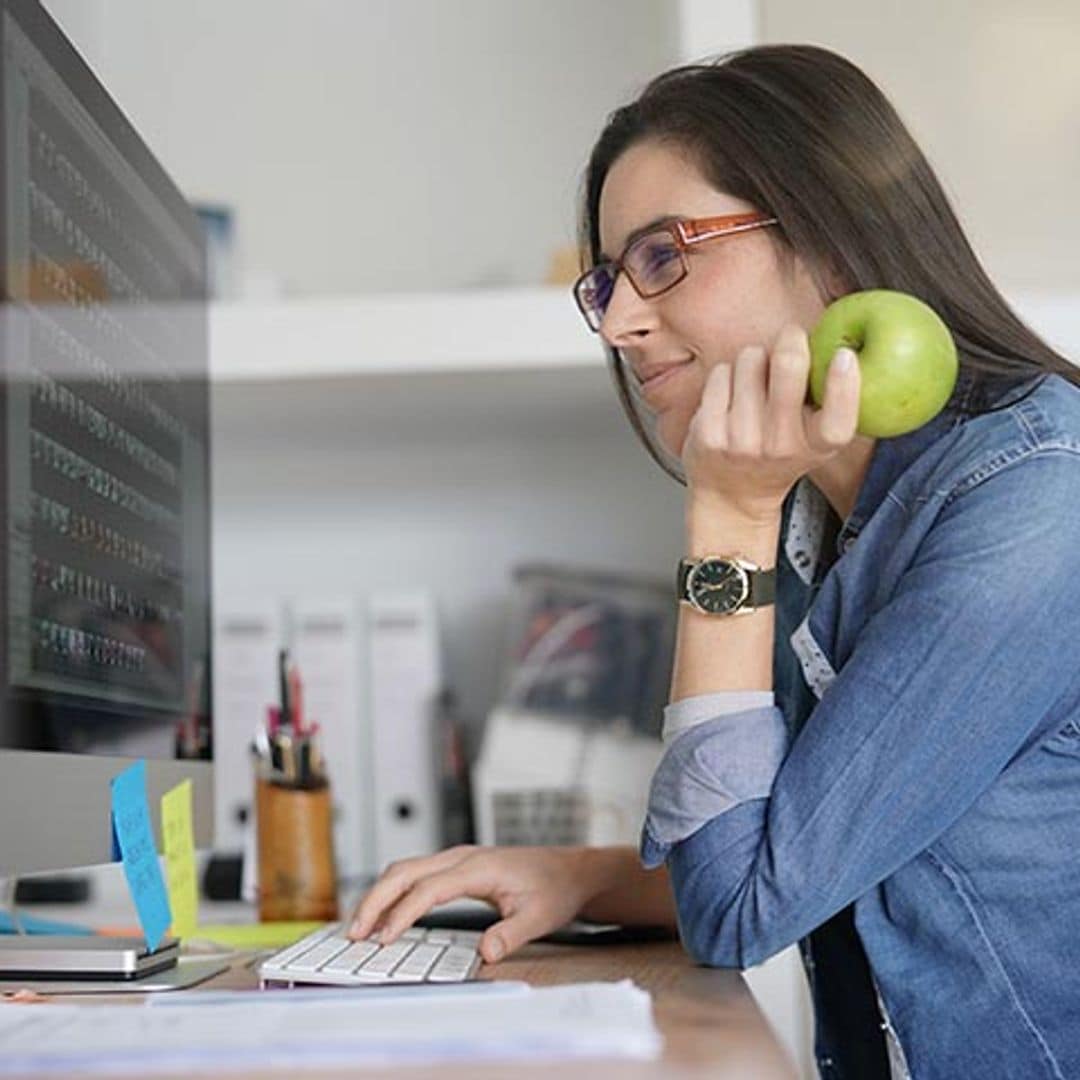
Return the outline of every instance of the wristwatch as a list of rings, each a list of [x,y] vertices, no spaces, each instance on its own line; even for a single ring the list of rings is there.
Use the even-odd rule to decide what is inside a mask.
[[[686,603],[702,614],[726,616],[751,612],[775,602],[776,567],[766,570],[742,557],[731,555],[716,556],[710,555],[696,560],[684,559],[679,562],[677,581],[677,595],[680,602]]]

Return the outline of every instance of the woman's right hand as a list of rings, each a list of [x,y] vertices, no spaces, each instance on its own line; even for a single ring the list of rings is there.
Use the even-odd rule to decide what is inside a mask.
[[[571,921],[599,889],[588,884],[595,876],[587,872],[588,853],[586,849],[549,847],[495,847],[457,846],[430,856],[406,859],[390,865],[358,904],[348,936],[359,940],[377,931],[383,944],[390,943],[433,907],[465,896],[490,902],[503,918],[485,931],[478,947],[484,961],[493,964],[530,941],[544,935]]]

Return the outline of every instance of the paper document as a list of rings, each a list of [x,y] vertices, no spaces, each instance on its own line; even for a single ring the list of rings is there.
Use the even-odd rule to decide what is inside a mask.
[[[467,984],[438,993],[433,990],[412,998],[402,991],[383,997],[379,990],[327,995],[282,991],[264,992],[255,1008],[250,1000],[198,1005],[199,993],[190,994],[191,1003],[165,1007],[0,1004],[0,1074],[86,1075],[96,1072],[123,1072],[145,1077],[167,1072],[221,1072],[231,1069],[295,1069],[318,1066],[366,1066],[495,1060],[548,1060],[590,1058],[655,1058],[663,1044],[653,1020],[649,995],[628,981],[616,983],[575,984],[537,989],[514,987],[500,993],[493,983],[473,994]]]

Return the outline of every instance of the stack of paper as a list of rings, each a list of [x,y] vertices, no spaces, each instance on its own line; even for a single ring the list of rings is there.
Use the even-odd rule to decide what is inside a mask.
[[[327,1066],[379,1066],[441,1062],[594,1058],[654,1058],[663,1044],[652,1017],[649,995],[628,981],[533,989],[521,984],[478,983],[449,987],[215,994],[195,993],[153,999],[153,1006],[0,1004],[0,1075],[33,1072],[68,1075],[110,1071],[140,1074]]]

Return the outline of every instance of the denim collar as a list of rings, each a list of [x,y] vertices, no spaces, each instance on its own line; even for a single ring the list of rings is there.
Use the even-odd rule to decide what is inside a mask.
[[[962,422],[975,388],[976,380],[972,373],[961,372],[952,396],[944,409],[930,421],[911,432],[897,437],[877,439],[867,471],[858,493],[854,507],[837,534],[837,553],[842,554],[848,549],[898,478],[932,443]]]

